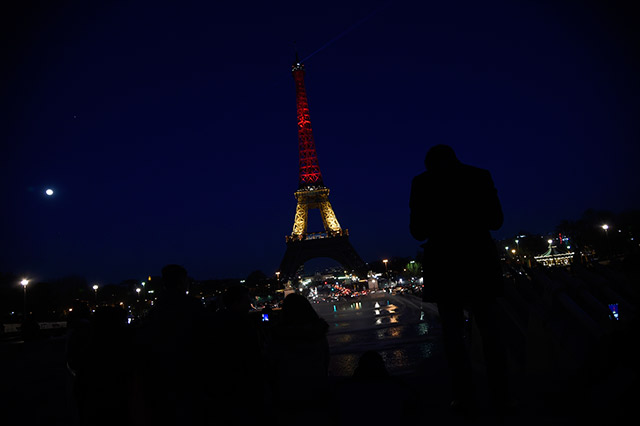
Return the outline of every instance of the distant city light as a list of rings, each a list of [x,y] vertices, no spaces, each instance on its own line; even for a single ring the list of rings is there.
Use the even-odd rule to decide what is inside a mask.
[[[22,280],[21,280],[20,284],[25,287],[28,285],[29,281],[30,280],[24,279]]]
[[[46,189],[45,193],[47,194],[45,195],[51,196],[55,193],[54,192],[52,189],[48,188],[49,189]]]
[[[609,229],[609,225],[608,224],[604,224],[603,226],[602,224],[602,229],[606,231]]]

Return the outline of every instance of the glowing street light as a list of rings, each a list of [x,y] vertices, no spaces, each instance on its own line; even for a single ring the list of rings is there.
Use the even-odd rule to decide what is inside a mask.
[[[609,257],[611,257],[611,250],[610,241],[608,235],[609,224],[604,224],[600,227],[605,231],[605,237],[607,241],[607,244]]]
[[[23,322],[27,321],[26,320],[27,314],[27,286],[29,282],[30,281],[26,279],[22,279],[20,283],[23,287],[24,293],[24,297],[23,316]]]
[[[95,295],[95,299],[97,305],[97,301],[98,295],[97,296],[99,286],[97,285],[99,284],[94,284],[92,288],[93,288]]]
[[[389,280],[388,263],[388,259],[384,259],[382,260],[385,266],[385,269],[387,277],[387,286],[389,286]]]
[[[135,289],[135,290],[137,294],[137,296],[138,302],[140,297],[141,287],[140,289],[139,287]]]

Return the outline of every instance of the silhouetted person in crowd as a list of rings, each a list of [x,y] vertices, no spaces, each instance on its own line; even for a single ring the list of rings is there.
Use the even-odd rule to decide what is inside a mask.
[[[68,334],[66,356],[67,371],[69,372],[73,383],[72,388],[73,397],[75,401],[79,417],[84,408],[84,391],[82,388],[85,382],[83,379],[78,380],[78,372],[85,370],[87,362],[90,362],[88,352],[91,335],[91,312],[86,303],[76,300],[73,304],[72,309],[69,313],[67,322]]]
[[[84,353],[88,344],[91,330],[91,312],[86,303],[76,300],[73,304],[68,316],[67,321],[68,336],[67,343],[67,367],[70,373],[74,375],[80,364],[85,357]]]
[[[217,312],[214,319],[214,331],[213,335],[217,342],[219,349],[216,353],[214,364],[217,371],[213,385],[215,398],[224,410],[216,415],[214,420],[215,424],[234,425],[241,425],[253,423],[258,418],[264,414],[265,404],[266,384],[264,380],[264,343],[261,338],[258,328],[258,324],[248,314],[252,304],[247,287],[234,285],[226,289],[222,297],[223,309]]]
[[[88,340],[81,354],[76,354],[75,367],[75,392],[78,404],[79,419],[81,425],[130,425],[130,397],[133,375],[132,359],[130,359],[132,344],[132,337],[128,328],[126,312],[121,307],[98,307],[91,318],[91,322]]]
[[[400,380],[390,375],[385,365],[384,359],[378,352],[371,350],[362,354],[352,377],[339,384],[335,393],[333,410],[337,415],[337,425],[352,425],[356,424],[371,425],[396,425],[415,424],[414,412],[417,404],[417,393]],[[393,403],[376,405],[373,409],[362,409],[380,398],[381,392],[393,399]]]
[[[468,310],[474,317],[481,334],[490,387],[497,409],[507,404],[507,375],[506,354],[499,330],[497,297],[503,294],[502,274],[497,249],[489,231],[499,229],[503,222],[502,208],[490,173],[486,170],[463,164],[458,160],[452,148],[445,145],[438,145],[431,148],[426,155],[425,164],[427,170],[413,179],[410,198],[410,232],[419,241],[428,240],[422,246],[424,250],[424,284],[423,297],[424,301],[437,303],[443,332],[444,348],[451,373],[453,394],[452,409],[465,411],[473,407],[472,367],[464,340],[465,324],[464,309]]]
[[[325,398],[328,386],[329,347],[326,335],[329,326],[315,311],[309,301],[301,295],[293,293],[284,298],[280,320],[272,330],[272,340],[269,351],[273,383],[273,399],[279,424],[324,424],[321,414]]]
[[[389,375],[382,357],[378,352],[371,350],[364,353],[360,358],[357,366],[353,374],[353,378],[359,381],[364,382],[372,380],[382,380],[387,379]]]
[[[25,341],[35,340],[43,336],[42,335],[40,330],[40,326],[33,314],[28,314],[21,324],[21,332],[23,337]]]
[[[134,392],[134,421],[138,424],[178,424],[182,425],[201,424],[209,402],[206,398],[205,386],[208,370],[206,366],[212,351],[210,346],[211,336],[204,313],[204,309],[199,301],[186,294],[189,282],[186,269],[178,265],[167,265],[162,270],[162,281],[163,287],[147,317],[142,320],[136,331],[136,354],[128,360],[135,365],[137,370]]]

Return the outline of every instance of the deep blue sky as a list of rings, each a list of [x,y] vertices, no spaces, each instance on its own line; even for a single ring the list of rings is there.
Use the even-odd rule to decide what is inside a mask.
[[[197,278],[243,277],[256,268],[273,275],[279,265],[293,222],[297,181],[297,139],[294,84],[290,73],[295,41],[302,59],[335,40],[305,61],[307,91],[321,170],[340,224],[351,231],[351,241],[366,262],[390,256],[414,256],[419,244],[408,234],[408,198],[411,178],[422,171],[426,149],[441,142],[452,145],[462,161],[491,170],[507,217],[496,237],[508,237],[521,230],[550,232],[561,219],[576,219],[588,207],[617,211],[639,207],[638,42],[632,9],[621,3],[490,1],[231,2],[66,2],[34,3],[4,14],[5,63],[2,73],[2,147],[0,153],[1,270],[43,279],[78,273],[93,281],[105,282],[156,274],[165,263],[181,263]],[[43,195],[48,186],[56,191],[53,197]]]

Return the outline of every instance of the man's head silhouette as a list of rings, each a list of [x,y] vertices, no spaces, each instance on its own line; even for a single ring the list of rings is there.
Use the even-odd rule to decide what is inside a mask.
[[[440,144],[432,147],[427,153],[425,159],[425,165],[428,171],[444,171],[449,170],[460,164],[453,149],[447,145]]]
[[[163,284],[166,290],[171,291],[186,291],[188,288],[188,278],[186,269],[179,265],[174,264],[170,264],[165,266],[162,270],[162,278]]]

